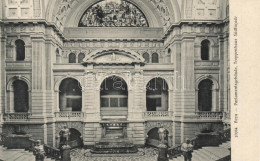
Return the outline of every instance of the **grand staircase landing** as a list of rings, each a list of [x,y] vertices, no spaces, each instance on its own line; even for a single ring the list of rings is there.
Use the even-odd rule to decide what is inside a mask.
[[[216,147],[204,147],[200,149],[196,150],[193,151],[192,156],[192,161],[216,161],[222,158],[229,156],[230,154],[229,147],[230,149],[231,145],[230,141],[223,143],[220,145]],[[173,159],[170,159],[170,161],[183,161],[184,159],[183,155]]]

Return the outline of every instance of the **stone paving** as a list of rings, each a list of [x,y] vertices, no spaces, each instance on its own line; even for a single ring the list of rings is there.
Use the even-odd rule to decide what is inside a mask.
[[[88,149],[75,149],[71,151],[71,157],[72,161],[157,161],[158,153],[159,152],[155,149],[151,148],[146,148],[142,149],[138,149],[139,151],[138,153],[132,154],[122,154],[104,155],[92,155]]]

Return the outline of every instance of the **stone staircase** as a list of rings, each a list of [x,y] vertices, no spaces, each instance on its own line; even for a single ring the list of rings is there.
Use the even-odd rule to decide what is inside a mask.
[[[223,143],[220,145],[216,147],[204,147],[200,149],[196,150],[193,151],[192,156],[192,161],[217,161],[222,158],[226,157],[231,154],[230,153],[229,149],[231,146],[231,145],[230,141]],[[183,156],[179,156],[179,157],[171,159],[169,160],[172,161],[183,161],[184,159],[184,157]]]
[[[8,149],[2,146],[0,146],[0,161],[29,161],[35,161],[35,157],[32,152],[26,151],[23,149]],[[45,161],[55,161],[55,160],[48,158],[46,158]]]

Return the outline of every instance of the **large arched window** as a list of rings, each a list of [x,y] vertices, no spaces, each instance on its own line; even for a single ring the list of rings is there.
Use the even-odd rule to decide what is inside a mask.
[[[142,11],[133,4],[128,1],[122,0],[102,0],[89,7],[84,13],[81,18],[78,25],[80,27],[149,27],[147,20]]]
[[[146,105],[147,111],[168,111],[168,86],[165,80],[161,78],[152,78],[154,79],[150,80],[146,86]]]
[[[20,80],[16,80],[13,82],[14,98],[14,112],[28,112],[29,108],[29,101],[28,86],[24,81]]]
[[[201,43],[201,60],[209,60],[209,56],[210,44],[209,40],[203,40]]]
[[[60,110],[63,111],[81,111],[82,105],[82,93],[80,83],[76,80],[72,78],[65,78],[61,83],[59,89],[59,102]]]
[[[127,115],[128,101],[128,90],[126,82],[120,77],[114,76],[113,76],[106,78],[102,83],[100,89],[100,97],[101,115],[104,116],[125,116]]]
[[[199,83],[198,88],[199,89],[198,94],[198,107],[199,111],[211,111],[212,109],[212,89],[213,83],[210,79],[206,79],[204,80],[203,80]]]
[[[157,53],[153,53],[152,56],[152,63],[159,63],[159,58]]]
[[[85,58],[85,54],[84,53],[80,53],[78,56],[78,63],[82,63],[84,58]]]
[[[150,63],[149,62],[150,57],[148,53],[144,53],[143,55],[143,59],[144,58],[146,63]]]
[[[18,40],[15,41],[16,51],[16,60],[21,61],[23,61],[25,58],[25,44],[23,40],[18,39]]]
[[[76,55],[74,53],[70,53],[69,56],[69,63],[76,63]]]

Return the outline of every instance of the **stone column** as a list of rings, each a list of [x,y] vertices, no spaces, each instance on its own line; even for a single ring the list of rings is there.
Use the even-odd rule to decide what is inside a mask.
[[[31,105],[32,109],[32,113],[31,120],[34,122],[39,122],[39,124],[44,125],[40,128],[37,128],[37,133],[40,135],[37,137],[41,138],[42,137],[45,144],[47,143],[47,127],[44,123],[46,119],[46,81],[47,77],[46,76],[46,67],[45,42],[45,38],[41,35],[35,35],[31,37],[32,41],[32,89],[31,93],[32,97],[32,103]]]
[[[190,120],[191,119],[195,116],[195,108],[196,110],[195,101],[195,93],[194,66],[194,41],[195,37],[190,37],[186,36],[182,38],[181,51],[181,78],[182,85],[181,89],[182,93],[181,92],[182,98],[182,103],[181,101],[182,107],[182,113],[181,134],[181,141],[184,141],[185,137],[188,136],[194,135],[194,133],[191,128],[192,127],[187,125],[186,121]]]

